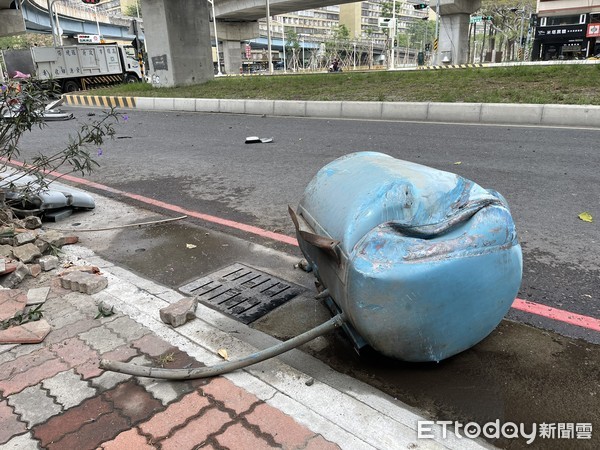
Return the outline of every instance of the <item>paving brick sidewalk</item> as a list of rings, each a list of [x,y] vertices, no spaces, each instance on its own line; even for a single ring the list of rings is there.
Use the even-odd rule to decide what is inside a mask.
[[[252,449],[275,448],[298,449],[334,449],[339,447],[295,421],[289,416],[224,378],[171,382],[130,376],[99,370],[98,363],[101,358],[174,368],[202,366],[199,362],[122,313],[96,319],[98,309],[94,297],[61,289],[57,278],[48,277],[47,284],[52,288],[43,309],[45,317],[53,327],[43,343],[32,345],[5,345],[0,347],[0,449],[44,449],[178,449]]]

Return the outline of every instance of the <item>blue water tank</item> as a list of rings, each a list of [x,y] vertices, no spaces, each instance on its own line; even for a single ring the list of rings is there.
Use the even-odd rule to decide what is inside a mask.
[[[370,346],[384,355],[406,361],[439,361],[470,348],[491,333],[503,318],[517,295],[522,275],[522,255],[514,223],[505,199],[500,195],[460,176],[373,152],[359,152],[342,157],[323,167],[309,184],[293,217],[297,225],[297,235],[301,249],[318,279],[344,314],[347,321]]]

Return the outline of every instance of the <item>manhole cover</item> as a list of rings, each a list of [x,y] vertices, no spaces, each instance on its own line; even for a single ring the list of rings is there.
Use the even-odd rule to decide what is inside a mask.
[[[179,291],[193,296],[197,296],[199,301],[207,305],[232,316],[243,323],[248,324],[256,320],[306,290],[299,286],[242,264],[236,263],[227,267],[180,287]]]

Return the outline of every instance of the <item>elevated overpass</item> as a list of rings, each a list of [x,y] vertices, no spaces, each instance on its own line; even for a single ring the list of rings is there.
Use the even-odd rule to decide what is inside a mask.
[[[205,1],[189,0],[142,0],[142,4],[152,83],[156,86],[172,86],[197,83],[213,79],[212,55],[210,45],[209,3]],[[271,15],[345,3],[354,3],[356,0],[215,0],[215,15],[221,25],[217,34],[222,43],[226,70],[230,72],[241,66],[241,53],[240,42],[258,35],[258,27],[257,20],[266,16],[268,2]],[[470,14],[480,8],[481,0],[439,0],[441,18],[440,22],[437,61],[444,55],[444,62],[458,64],[466,62],[468,55],[468,34]],[[190,53],[187,49],[196,49],[195,53]],[[189,14],[193,10],[198,14]],[[429,4],[435,5],[433,0]]]
[[[213,78],[213,69],[210,30],[212,17],[208,0],[141,0],[152,83],[157,86],[172,86],[199,83]],[[352,0],[214,0],[218,29],[217,33],[222,45],[226,70],[231,73],[241,66],[241,42],[258,36],[258,20],[266,16],[268,1],[271,15],[326,6],[356,2]],[[442,54],[446,62],[457,64],[466,62],[469,20],[469,15],[479,9],[481,0],[439,0],[441,18],[437,61]],[[0,0],[0,36],[18,34],[27,29],[51,32],[52,27],[48,12],[49,0]],[[122,24],[111,20],[100,20],[62,15],[61,26],[66,33],[96,34],[98,27],[104,36],[119,39],[134,39],[128,31],[130,21],[124,18]],[[429,2],[434,8],[434,0]]]

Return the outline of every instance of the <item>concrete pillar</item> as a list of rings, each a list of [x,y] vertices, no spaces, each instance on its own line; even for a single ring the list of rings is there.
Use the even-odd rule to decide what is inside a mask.
[[[239,74],[239,70],[242,65],[242,41],[248,40],[259,36],[259,29],[258,22],[223,22],[217,21],[217,33],[220,44],[220,48],[223,52],[224,58],[224,70],[226,74]]]
[[[25,24],[21,10],[11,9],[0,9],[0,36],[3,37],[16,35],[24,33],[26,32]]]
[[[468,57],[468,38],[470,14],[461,14],[445,15],[441,17],[439,42],[438,46],[439,54],[439,61],[441,65],[446,64],[462,64],[467,63]]]
[[[440,10],[440,16],[438,50],[438,55],[437,60],[438,64],[463,64],[468,62],[468,43],[469,21],[470,14],[478,10],[481,6],[481,0],[439,0]]]
[[[208,2],[193,0],[143,0],[142,5],[149,63],[149,76],[153,85],[159,87],[171,87],[201,83],[213,79],[214,73],[211,47]]]
[[[225,40],[222,45],[223,49],[224,63],[224,70],[226,74],[239,74],[242,66],[242,56],[241,41],[235,41]]]

